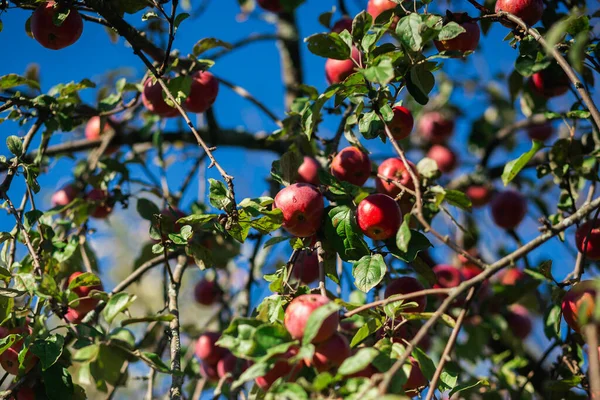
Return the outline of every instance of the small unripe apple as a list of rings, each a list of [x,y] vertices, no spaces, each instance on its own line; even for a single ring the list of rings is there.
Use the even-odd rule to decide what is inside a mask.
[[[423,285],[415,278],[406,276],[395,279],[388,284],[384,293],[384,299],[394,295],[404,295],[424,290]],[[408,308],[403,308],[402,311],[407,313],[414,312],[419,313],[425,310],[427,303],[427,299],[425,295],[420,296],[404,300],[404,303],[417,302],[416,306]]]
[[[335,23],[331,29],[331,31],[339,34],[345,30],[346,30],[351,33],[352,33],[352,26],[353,22],[352,18],[347,17],[343,17]]]
[[[419,364],[417,360],[410,355],[409,360],[411,367],[410,372],[407,380],[403,387],[404,390],[407,396],[414,397],[420,392],[420,388],[424,387],[429,383],[425,377],[422,372]]]
[[[265,10],[276,13],[283,11],[283,9],[281,5],[281,0],[257,0],[258,5]]]
[[[227,354],[227,350],[215,344],[219,339],[221,335],[216,332],[206,332],[199,337],[196,342],[195,349],[195,353],[197,357],[205,363],[216,367],[217,362]]]
[[[74,307],[79,313],[86,314],[97,306],[100,299],[88,298],[79,301],[77,306]],[[71,291],[81,298],[90,296],[91,291],[95,290],[99,291],[103,291],[103,284],[88,286],[80,286],[73,289]],[[68,279],[68,285],[79,276],[83,274],[82,272],[73,272]]]
[[[79,191],[74,184],[71,183],[64,186],[52,195],[51,200],[53,207],[63,207],[69,204],[77,198]]]
[[[434,286],[434,288],[451,288],[459,286],[463,282],[463,277],[459,269],[453,266],[449,265],[436,265],[433,269],[433,271],[436,276],[436,280],[437,282]]]
[[[396,181],[405,187],[411,190],[415,189],[414,181],[412,179],[409,172],[406,168],[404,162],[399,158],[388,158],[378,168],[377,175],[381,175],[392,181]],[[390,182],[378,177],[376,179],[376,187],[378,192],[386,194],[392,197],[396,197],[402,190],[401,188]],[[416,168],[412,162],[408,161],[408,163],[414,173],[418,179],[418,174]]]
[[[499,277],[499,282],[503,285],[508,286],[512,286],[516,285],[526,279],[527,279],[527,275],[521,270],[517,268],[512,268],[504,271]]]
[[[317,371],[322,372],[328,371],[339,367],[345,360],[351,356],[351,351],[348,340],[342,334],[335,332],[330,338],[316,346],[312,360],[308,360],[307,364],[315,367]]]
[[[320,295],[307,294],[298,296],[290,303],[285,311],[284,324],[288,331],[294,339],[302,340],[308,319],[313,312],[320,307],[331,302],[327,297]],[[324,320],[319,330],[312,343],[320,343],[325,341],[333,335],[337,329],[339,321],[339,316],[336,311]]]
[[[587,259],[594,260],[600,260],[600,219],[592,219],[580,225],[576,232],[575,238],[576,246],[579,252],[584,253]]]
[[[276,196],[272,207],[281,209],[283,216],[283,220],[282,227],[288,232],[294,236],[301,237],[308,237],[312,236],[317,232],[321,225],[324,212],[324,202],[322,194],[313,185],[302,183],[295,183],[281,190]]]
[[[414,119],[411,112],[405,107],[401,106],[397,106],[393,108],[393,116],[392,120],[388,123],[391,133],[395,140],[401,140],[407,138],[410,134],[413,128],[414,124]]]
[[[194,291],[194,296],[196,301],[200,304],[205,306],[209,306],[216,303],[220,300],[223,293],[215,281],[205,279],[201,279],[196,285]]]
[[[527,212],[527,201],[521,193],[511,190],[507,190],[496,195],[493,199],[491,205],[491,210],[493,219],[497,226],[506,229],[514,229],[521,223]]]
[[[437,165],[439,170],[444,173],[449,173],[453,171],[456,167],[458,163],[457,157],[455,153],[450,148],[443,145],[433,145],[427,153],[426,157],[427,157],[435,161]]]
[[[205,362],[201,362],[203,363],[200,363],[200,375],[205,379],[210,382],[217,382],[219,379],[218,371],[216,365],[209,364]]]
[[[178,116],[178,110],[174,107],[169,106],[165,101],[163,97],[163,90],[159,82],[153,82],[152,78],[148,78],[144,85],[144,89],[142,93],[142,101],[146,109],[151,113],[167,118]]]
[[[446,142],[453,133],[455,124],[453,120],[445,117],[442,113],[436,111],[434,112],[429,112],[421,116],[418,125],[418,130],[421,136],[427,141],[433,144],[441,144]]]
[[[338,153],[333,160],[331,166],[331,174],[341,181],[345,181],[358,186],[362,186],[368,179],[371,173],[371,164],[368,155],[357,148],[351,146],[345,148]]]
[[[272,365],[269,371],[263,376],[255,379],[256,384],[263,390],[268,390],[273,383],[278,379],[282,377],[286,377],[293,382],[303,366],[300,364],[293,365],[289,363],[289,359],[293,357],[297,354],[297,349],[293,348],[288,351],[288,352],[274,357],[275,362]]]
[[[596,298],[598,291],[598,285],[597,281],[591,280],[586,280],[575,285],[567,292],[563,298],[561,307],[564,320],[570,328],[577,332],[581,331],[580,321],[586,321],[591,322],[593,317],[596,306]]]
[[[184,103],[184,108],[188,111],[194,113],[203,113],[215,103],[219,90],[219,82],[210,72],[204,71],[197,71],[191,76],[192,80],[189,94]]]
[[[527,128],[527,133],[530,139],[534,140],[538,140],[543,142],[547,140],[551,137],[554,132],[553,125],[549,122],[545,122],[547,123],[532,125]]]
[[[54,16],[64,7],[58,5],[53,1],[48,1],[39,5],[32,15],[30,22],[31,32],[33,36],[43,47],[54,50],[58,50],[69,46],[75,43],[81,36],[83,29],[83,21],[81,16],[75,8],[69,8],[67,17],[59,27],[54,22]]]
[[[92,205],[90,216],[97,219],[105,219],[112,211],[112,207],[109,203],[109,199],[108,192],[104,190],[98,188],[94,188],[88,192],[86,196],[86,200]]]
[[[311,157],[305,156],[302,163],[298,169],[298,176],[297,181],[301,183],[307,183],[316,186],[320,185],[320,181],[318,176],[318,172],[321,167],[319,163],[315,159]]]
[[[434,41],[435,46],[438,51],[455,51],[462,52],[473,51],[477,48],[480,38],[480,28],[476,21],[469,17],[467,13],[452,13],[452,20],[466,30],[454,38],[448,40]]]
[[[369,0],[367,7],[367,11],[372,17],[374,21],[379,15],[388,10],[395,9],[398,4],[392,1],[388,0]]]
[[[535,25],[542,17],[544,9],[544,5],[542,0],[497,0],[495,7],[495,12],[497,13],[503,11],[513,14],[524,21],[529,26]],[[514,25],[511,21],[510,23],[500,21],[506,26],[510,27]]]
[[[360,67],[362,58],[360,51],[355,47],[353,47],[351,53],[351,58],[345,60],[329,59],[326,61],[325,68],[325,72],[327,80],[330,85],[342,82],[347,78],[354,73],[358,64]]]
[[[465,193],[471,201],[473,207],[476,208],[482,207],[488,204],[492,197],[492,191],[488,186],[484,185],[471,185],[466,189]]]
[[[551,67],[535,73],[531,77],[529,81],[529,85],[533,92],[542,97],[548,99],[560,96],[568,92],[570,83],[570,80],[563,70],[558,65],[552,65]]]
[[[386,194],[371,194],[360,202],[357,209],[357,223],[362,232],[368,237],[374,240],[385,240],[395,236],[402,223],[402,214],[400,208],[395,200]]]
[[[319,265],[317,253],[316,251],[304,250],[299,252],[295,262],[292,273],[294,277],[303,283],[307,285],[313,282],[319,278]]]

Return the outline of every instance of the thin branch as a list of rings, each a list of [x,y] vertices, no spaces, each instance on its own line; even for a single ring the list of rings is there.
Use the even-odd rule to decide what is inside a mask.
[[[318,261],[319,273],[319,289],[321,295],[326,297],[327,293],[326,290],[325,279],[324,256],[325,252],[322,245],[321,241],[317,241],[315,246],[316,248]]]
[[[393,295],[387,298],[369,303],[363,305],[345,313],[343,317],[348,318],[361,312],[366,310],[380,306],[384,306],[390,303],[403,300],[402,301],[422,296],[431,295],[448,294],[453,289],[443,288],[436,288],[434,289],[426,289],[419,291],[405,294]]]
[[[169,303],[168,305],[170,314],[174,316],[169,325],[171,340],[170,348],[171,360],[172,382],[170,390],[170,398],[176,400],[182,399],[182,387],[184,379],[181,373],[181,360],[180,327],[179,317],[178,298],[182,275],[187,264],[187,260],[185,256],[181,256],[179,261],[174,270],[169,289]]]

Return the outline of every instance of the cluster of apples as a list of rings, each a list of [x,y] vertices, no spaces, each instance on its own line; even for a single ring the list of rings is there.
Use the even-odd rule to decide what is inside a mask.
[[[104,289],[102,284],[97,285],[87,286],[79,286],[71,290],[79,299],[74,306],[69,306],[66,314],[65,315],[65,319],[71,323],[78,324],[83,320],[88,313],[95,309],[99,302],[99,299],[91,297],[92,291],[103,291]],[[66,288],[75,279],[83,273],[81,272],[75,272],[67,279]]]
[[[233,381],[232,377],[238,367],[239,362],[239,369],[246,369],[248,365],[246,361],[237,358],[226,349],[221,347],[216,344],[221,335],[216,332],[206,332],[197,339],[195,346],[195,354],[201,361],[200,372],[203,377],[209,381],[217,381],[229,374],[228,381]]]
[[[106,219],[111,214],[113,207],[108,191],[100,188],[93,188],[83,195],[83,198],[93,207],[90,211],[90,216],[97,219]],[[81,191],[76,184],[71,183],[64,186],[54,193],[51,199],[53,207],[63,207],[69,204],[79,196]]]

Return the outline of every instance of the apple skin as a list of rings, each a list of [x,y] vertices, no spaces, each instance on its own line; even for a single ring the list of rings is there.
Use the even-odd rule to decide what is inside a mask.
[[[445,117],[442,113],[436,111],[432,112],[428,112],[421,117],[418,124],[418,131],[425,140],[433,144],[442,144],[446,142],[453,133],[455,125],[454,121]]]
[[[194,297],[197,303],[205,306],[209,306],[216,303],[220,300],[223,293],[216,283],[216,282],[204,279],[201,279],[196,285],[194,289]]]
[[[228,354],[218,361],[216,366],[217,372],[219,379],[224,377],[228,373],[233,375],[227,379],[227,382],[232,382],[234,377],[234,373],[237,372],[236,368],[238,364],[238,358],[229,352]],[[240,362],[240,368],[239,373],[245,371],[247,364],[246,362]]]
[[[464,278],[461,273],[460,270],[453,266],[449,265],[436,265],[433,269],[433,271],[436,276],[437,283],[434,286],[434,288],[451,288],[456,287],[461,284]],[[440,296],[445,297],[445,294]]]
[[[507,314],[506,313],[505,317],[507,321],[509,329],[517,339],[523,340],[528,337],[532,330],[532,323],[529,311],[523,306],[519,304],[514,304],[509,307]]]
[[[212,365],[205,362],[201,362],[203,363],[200,363],[200,375],[210,382],[216,382],[220,379],[219,378],[217,367],[216,365]]]
[[[478,208],[482,207],[486,205],[491,201],[492,197],[492,192],[490,188],[484,185],[470,185],[465,191],[465,193],[470,200],[474,208]]]
[[[112,211],[112,207],[108,203],[108,195],[107,191],[98,188],[94,188],[88,192],[86,196],[86,200],[91,203],[96,205],[91,212],[90,216],[97,219],[103,219],[107,218]]]
[[[301,370],[302,366],[301,364],[292,365],[288,363],[288,360],[296,355],[298,350],[295,348],[291,348],[288,352],[274,357],[275,361],[270,370],[263,376],[255,379],[256,384],[264,391],[268,390],[273,383],[278,379],[282,377],[288,377],[288,379],[293,381]]]
[[[283,11],[280,0],[257,0],[258,5],[265,10],[276,13]]]
[[[60,26],[56,26],[53,21],[53,16],[59,11],[55,7],[56,3],[52,0],[39,5],[32,15],[30,22],[31,32],[35,39],[44,47],[53,50],[59,50],[74,44],[80,37],[83,31],[83,21],[81,16],[75,8],[70,8],[68,16]]]
[[[443,173],[451,173],[455,169],[458,164],[458,160],[456,154],[450,148],[443,145],[433,145],[429,150],[425,156],[432,159],[436,162],[439,170]]]
[[[14,396],[9,399],[13,400],[35,400],[35,393],[33,389],[29,387],[25,386],[21,386],[18,390],[16,394],[16,399]]]
[[[288,331],[294,339],[302,340],[307,322],[309,317],[315,310],[324,305],[330,303],[330,300],[325,296],[313,294],[299,295],[290,303],[285,311],[284,324]],[[312,343],[320,343],[325,341],[331,337],[336,331],[339,323],[339,314],[336,312],[326,318],[320,328]]]
[[[227,353],[226,349],[216,345],[216,343],[220,337],[220,333],[214,332],[206,332],[199,337],[196,342],[195,349],[195,355],[201,360],[205,363],[212,366],[216,366],[219,360],[223,358]]]
[[[352,28],[353,22],[352,18],[348,17],[343,17],[335,23],[331,29],[331,31],[339,34],[345,30],[346,30],[351,33],[352,33]]]
[[[86,314],[97,306],[99,302],[99,299],[88,298],[79,301],[78,305],[74,307],[79,313]],[[103,291],[104,289],[102,284],[97,285],[89,286],[80,286],[71,290],[79,297],[88,297],[92,290]],[[73,272],[68,279],[68,284],[70,284],[74,279],[83,274],[82,272]]]
[[[395,279],[388,284],[384,293],[384,298],[388,298],[393,295],[408,294],[424,290],[423,285],[415,278],[406,276]],[[403,309],[402,312],[410,313],[413,312],[419,313],[425,310],[427,303],[427,299],[425,295],[420,296],[405,300],[404,302],[416,302],[418,306]]]
[[[535,25],[542,17],[544,9],[544,5],[542,0],[497,0],[495,7],[495,12],[497,13],[503,11],[513,14],[523,20],[529,26]],[[506,26],[511,27],[514,25],[512,22],[508,23],[501,21]]]
[[[339,367],[345,360],[351,356],[351,351],[348,340],[346,337],[341,334],[336,332],[330,338],[316,346],[314,355],[312,360],[305,360],[306,364],[309,366],[313,365],[318,372],[325,372]]]
[[[403,387],[404,390],[407,396],[414,397],[420,392],[419,388],[426,386],[428,382],[422,372],[419,364],[417,360],[410,355],[409,360],[412,367],[407,380]]]
[[[547,99],[560,96],[568,92],[570,83],[570,81],[568,77],[560,67],[556,66],[552,66],[536,73],[534,73],[529,80],[529,85],[533,93]]]
[[[319,266],[317,252],[308,250],[300,251],[296,259],[292,273],[295,278],[304,284],[307,285],[315,281],[319,278]]]
[[[330,85],[340,83],[354,73],[358,65],[362,65],[362,58],[361,54],[357,48],[353,46],[351,53],[351,58],[345,60],[327,59],[325,66],[325,73],[327,81]]]
[[[513,286],[524,280],[528,277],[524,272],[517,268],[512,268],[504,271],[499,277],[499,281],[502,285],[509,286]]]
[[[534,140],[538,140],[544,142],[550,138],[553,135],[554,131],[552,124],[549,122],[541,124],[533,125],[527,128],[527,133],[530,139]]]
[[[283,216],[283,222],[282,227],[290,234],[297,237],[309,237],[314,235],[321,226],[324,212],[324,202],[322,194],[313,185],[302,183],[295,183],[281,190],[274,199],[273,208],[281,209]]]
[[[342,181],[348,182],[357,186],[362,186],[369,179],[371,172],[371,163],[367,154],[362,152],[360,149],[351,146],[345,148],[338,153],[334,158],[331,165],[331,172],[333,176]]]
[[[409,172],[406,168],[404,162],[399,158],[388,158],[378,168],[377,173],[391,180],[397,181],[401,184],[409,189],[414,190],[415,186]],[[376,177],[376,187],[377,191],[395,198],[399,194],[401,193],[402,189],[392,183],[389,183],[382,178]],[[412,162],[408,161],[408,163],[412,170],[418,178],[418,174],[415,166]]]
[[[527,212],[527,201],[523,195],[516,191],[508,190],[498,194],[492,199],[491,206],[491,211],[493,219],[496,225],[507,230],[516,228],[521,223]]]
[[[321,167],[319,163],[313,157],[304,156],[303,162],[298,169],[298,174],[297,181],[300,183],[307,183],[316,186],[320,185],[320,181],[318,176],[318,172]]]
[[[152,78],[148,78],[145,82],[142,94],[142,101],[146,109],[151,113],[163,117],[168,118],[177,116],[179,113],[177,109],[168,105],[163,98],[163,90],[159,82],[153,83]]]
[[[587,259],[594,260],[600,260],[600,219],[592,219],[580,225],[576,232],[575,237],[576,246],[579,252],[584,253]]]
[[[90,119],[86,125],[85,130],[85,135],[86,139],[91,140],[98,140],[106,133],[113,130],[111,126],[107,121],[101,129],[101,119],[99,116],[95,116]],[[118,147],[110,147],[106,149],[105,154],[108,155],[115,153],[118,149]]]
[[[563,317],[568,326],[576,332],[581,332],[581,327],[579,324],[579,320],[591,321],[596,306],[595,302],[597,294],[598,285],[596,281],[592,280],[586,280],[575,285],[563,296],[561,307]],[[585,313],[585,317],[582,315],[580,316],[581,313]]]
[[[24,342],[24,337],[32,335],[32,329],[28,326],[23,326],[7,330],[9,334],[18,334],[22,336],[22,338],[15,341],[12,346],[5,350],[0,356],[0,366],[7,372],[15,376],[19,375],[19,362],[18,355],[23,350]],[[23,372],[27,373],[33,369],[39,360],[39,358],[30,351],[28,351],[24,360],[24,368]]]
[[[372,17],[374,21],[379,15],[388,10],[395,9],[398,4],[392,1],[388,0],[369,0],[367,7],[367,11]]]
[[[469,51],[474,51],[478,46],[480,39],[480,28],[476,21],[474,21],[465,13],[453,13],[453,21],[459,24],[465,31],[454,38],[449,40],[434,41],[434,44],[438,51],[458,51],[463,53]]]
[[[357,223],[362,232],[368,237],[374,240],[385,240],[395,236],[402,223],[402,214],[400,208],[395,200],[386,194],[371,194],[360,202],[357,209]]]
[[[73,184],[71,183],[64,186],[52,195],[51,202],[53,207],[63,207],[71,203],[78,196],[79,192],[78,188]]]
[[[87,314],[79,311],[75,308],[69,307],[66,314],[65,315],[65,319],[69,322],[75,325],[80,324],[83,320]]]
[[[191,86],[189,94],[184,103],[184,108],[188,111],[194,113],[203,113],[215,103],[219,90],[219,83],[212,73],[205,71],[197,71],[191,76],[192,80]]]
[[[395,140],[401,140],[407,138],[410,134],[414,126],[414,119],[410,110],[405,107],[401,106],[397,106],[393,108],[393,116],[392,120],[388,123],[391,133]]]

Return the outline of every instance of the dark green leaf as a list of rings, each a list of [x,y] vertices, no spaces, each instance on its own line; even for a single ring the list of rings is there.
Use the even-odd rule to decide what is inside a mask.
[[[213,38],[203,38],[195,44],[193,48],[192,53],[195,57],[197,57],[204,52],[218,47],[222,47],[230,50],[232,49],[232,45],[226,42],[219,39]]]
[[[345,60],[350,58],[351,54],[351,47],[336,33],[320,33],[310,36],[304,40],[307,42],[309,51],[319,56],[332,59]]]
[[[338,373],[342,375],[351,375],[361,371],[368,367],[375,358],[379,355],[379,351],[374,348],[360,348],[356,354],[351,357],[346,359],[338,369]]]
[[[64,342],[64,338],[59,335],[51,335],[42,340],[38,339],[31,345],[30,350],[33,354],[37,355],[42,366],[42,370],[45,371],[53,365],[55,364],[62,354]]]
[[[86,272],[79,275],[69,283],[68,289],[71,290],[82,286],[84,287],[97,286],[102,284],[98,276],[90,272]]]
[[[12,154],[18,157],[22,156],[23,150],[23,142],[16,136],[12,135],[7,137],[6,142],[7,147]]]
[[[137,201],[137,211],[140,216],[146,220],[151,221],[154,219],[154,215],[160,214],[160,210],[156,204],[149,200],[144,198],[139,198]]]
[[[55,364],[42,373],[46,394],[49,400],[60,400],[71,399],[74,392],[74,389],[71,376],[68,370],[60,364]]]
[[[359,261],[354,264],[352,273],[355,279],[355,284],[358,289],[366,293],[382,281],[387,271],[387,267],[380,253],[373,255],[369,255],[362,257]]]
[[[229,191],[223,183],[214,179],[210,178],[209,181],[210,186],[209,193],[209,198],[211,205],[218,209],[226,211],[231,209],[232,203]]]
[[[346,261],[353,260],[357,260],[370,253],[368,246],[362,237],[362,234],[358,228],[353,210],[346,206],[339,206],[330,210],[324,223],[324,228],[326,236],[331,240],[332,244],[342,259]]]

